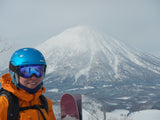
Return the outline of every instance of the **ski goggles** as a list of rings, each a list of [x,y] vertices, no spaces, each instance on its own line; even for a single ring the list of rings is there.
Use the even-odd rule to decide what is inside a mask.
[[[25,78],[29,78],[30,77],[34,74],[36,77],[40,78],[44,73],[44,67],[46,66],[42,65],[27,65],[25,66],[19,66],[19,75]]]

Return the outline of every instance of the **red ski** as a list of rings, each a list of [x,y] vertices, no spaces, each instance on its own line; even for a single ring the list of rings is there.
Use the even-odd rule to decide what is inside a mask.
[[[79,112],[76,100],[75,99],[71,94],[64,94],[61,98],[60,104],[61,110],[61,120],[80,120],[79,117]]]

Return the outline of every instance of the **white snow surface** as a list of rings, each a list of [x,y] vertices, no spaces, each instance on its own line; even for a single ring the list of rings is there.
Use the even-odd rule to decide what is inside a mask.
[[[83,110],[83,120],[160,120],[160,110],[145,110],[139,111],[132,113],[128,116],[126,115],[130,112],[127,110],[116,110],[112,112],[106,112],[106,117],[105,119],[102,115],[102,117],[98,119],[93,116],[94,115],[89,114],[89,112],[85,110]]]
[[[145,110],[134,112],[127,116],[127,114],[130,112],[126,110],[116,110],[112,112],[107,112],[106,115],[106,120],[160,120],[160,110],[156,110],[152,109],[154,110]]]
[[[142,110],[144,111],[139,111],[131,114],[129,117],[130,119],[137,120],[160,120],[160,110]]]
[[[67,115],[66,117],[61,120],[79,120],[77,119]]]

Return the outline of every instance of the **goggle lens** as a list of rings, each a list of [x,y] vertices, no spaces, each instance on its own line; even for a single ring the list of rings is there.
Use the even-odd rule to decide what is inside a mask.
[[[25,78],[29,78],[30,77],[34,74],[35,76],[39,78],[43,75],[44,71],[44,66],[42,65],[28,65],[26,66],[19,66],[19,75]]]

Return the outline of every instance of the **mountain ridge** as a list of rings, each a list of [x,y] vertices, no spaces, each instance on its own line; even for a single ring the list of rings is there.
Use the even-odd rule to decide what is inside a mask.
[[[145,69],[153,72],[157,74],[160,74],[160,65],[153,63],[146,59],[149,55],[144,56],[146,55],[136,52],[138,53],[129,51],[126,46],[108,35],[106,39],[106,37],[101,35],[100,33],[96,33],[93,29],[86,27],[82,26],[78,26],[78,27],[68,29],[60,34],[56,36],[53,37],[44,43],[43,43],[38,47],[37,48],[44,52],[47,59],[53,59],[54,62],[50,62],[48,63],[53,65],[53,69],[57,68],[56,64],[61,64],[58,62],[61,61],[61,63],[69,64],[67,66],[65,65],[60,67],[68,67],[72,68],[75,64],[79,65],[75,62],[76,63],[74,63],[69,60],[75,61],[75,59],[79,59],[79,57],[83,58],[84,59],[80,61],[76,61],[81,63],[80,65],[84,63],[85,63],[81,69],[76,72],[78,73],[73,73],[75,77],[76,81],[78,81],[78,78],[82,75],[83,78],[83,73],[87,78],[88,76],[88,71],[91,71],[91,66],[94,65],[102,63],[106,61],[105,65],[113,72],[109,74],[114,74],[114,76],[117,80],[119,78],[122,71],[120,71],[120,66],[124,63],[127,65],[123,65],[123,68],[127,66],[135,70],[135,66],[139,66],[143,69]],[[160,61],[157,58],[156,60],[159,64]],[[54,54],[56,58],[54,58]],[[152,60],[154,59],[152,56]],[[83,63],[81,61],[85,61]],[[129,64],[125,63],[129,62]],[[140,57],[143,56],[143,58]]]

